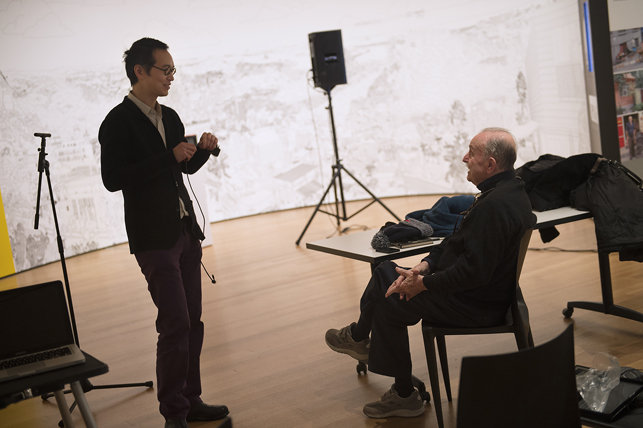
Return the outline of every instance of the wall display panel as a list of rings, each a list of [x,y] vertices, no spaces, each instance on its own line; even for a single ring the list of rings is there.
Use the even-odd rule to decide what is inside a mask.
[[[590,134],[592,145],[592,151],[601,153],[607,158],[619,161],[639,175],[643,175],[643,134],[641,128],[643,105],[641,94],[643,87],[643,2],[636,0],[579,0],[584,48],[586,91],[587,89]]]
[[[126,241],[121,195],[107,192],[101,183],[98,127],[109,110],[123,99],[130,87],[121,60],[123,52],[138,38],[151,35],[168,43],[178,71],[168,97],[160,101],[178,111],[191,135],[213,130],[220,139],[222,153],[203,167],[208,222],[316,204],[330,178],[333,153],[326,98],[310,81],[311,60],[308,33],[341,29],[347,83],[333,88],[333,104],[339,150],[345,166],[379,197],[477,191],[466,179],[462,157],[472,136],[484,126],[504,126],[518,137],[520,165],[546,152],[566,156],[589,151],[586,101],[582,80],[582,57],[577,4],[572,0],[413,0],[401,3],[379,0],[308,2],[246,0],[228,3],[204,1],[171,2],[171,14],[142,0],[104,5],[99,2],[66,2],[42,0],[0,3],[1,46],[0,65],[0,177],[16,271],[21,271],[59,258],[49,201],[43,198],[40,229],[32,230],[36,195],[38,144],[33,132],[51,132],[48,147],[53,189],[67,257]],[[346,183],[346,200],[369,198],[359,186]],[[284,239],[294,240],[308,218],[302,218],[302,224],[284,232]]]
[[[620,160],[624,163],[631,160],[643,158],[643,133],[641,129],[641,123],[643,116],[643,28],[638,27],[630,29],[611,31],[610,35],[611,41],[611,53],[613,64],[614,93],[617,111],[617,118],[619,141]]]

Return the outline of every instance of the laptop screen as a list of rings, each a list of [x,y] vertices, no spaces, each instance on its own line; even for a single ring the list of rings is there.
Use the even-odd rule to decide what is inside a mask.
[[[0,360],[31,353],[49,350],[74,343],[73,335],[62,282],[58,281],[45,283],[13,289],[0,292]]]

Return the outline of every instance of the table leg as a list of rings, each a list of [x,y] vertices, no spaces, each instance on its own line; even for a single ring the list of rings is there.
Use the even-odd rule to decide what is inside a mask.
[[[54,394],[61,416],[65,428],[76,428],[70,414],[68,405],[66,400],[64,394],[63,390],[56,390]]]
[[[92,413],[81,386],[78,381],[71,383],[71,388],[77,404],[81,412],[84,421],[87,428],[97,428],[97,426]]]
[[[634,310],[619,306],[614,304],[611,277],[611,272],[609,258],[609,253],[599,252],[598,256],[602,298],[602,302],[592,302],[580,301],[568,302],[567,307],[562,313],[568,318],[571,317],[574,308],[578,308],[608,314],[641,322],[643,322],[643,314]]]

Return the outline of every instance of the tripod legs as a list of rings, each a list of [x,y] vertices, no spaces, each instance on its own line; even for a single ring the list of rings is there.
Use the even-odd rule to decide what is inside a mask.
[[[372,202],[376,202],[378,203],[390,213],[397,221],[401,221],[401,219],[394,213],[378,198],[358,180],[350,173],[347,169],[343,168],[346,173],[359,185],[371,196],[374,201]],[[358,213],[353,214],[354,215]]]
[[[304,229],[297,240],[295,245],[299,245],[303,236],[307,230],[317,212],[321,211],[329,215],[336,217],[339,225],[339,219],[346,221],[376,202],[386,209],[391,215],[399,221],[402,220],[396,215],[378,198],[364,185],[360,181],[356,179],[354,175],[344,168],[340,161],[332,167],[335,171],[331,180]],[[363,189],[371,196],[372,200],[369,204],[365,206],[350,216],[346,216],[345,204],[342,185],[341,182],[341,171],[343,170]],[[337,213],[329,213],[319,209],[331,188],[336,186],[336,180],[339,180],[341,201],[343,209],[343,215],[339,215],[339,209]],[[335,191],[336,207],[340,201],[337,200],[337,191]]]
[[[335,181],[339,174],[341,170],[337,169],[332,178],[330,183],[323,194],[313,213],[301,234],[297,240],[295,245],[299,245],[302,238],[312,221],[317,212],[319,211],[322,204],[331,187],[335,185]],[[340,220],[339,214],[334,215]]]

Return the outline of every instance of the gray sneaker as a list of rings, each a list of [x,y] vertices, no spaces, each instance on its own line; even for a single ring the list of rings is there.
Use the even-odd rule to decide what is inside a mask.
[[[414,390],[412,394],[407,398],[401,398],[393,387],[382,396],[379,401],[366,404],[363,408],[364,414],[372,418],[387,418],[392,416],[407,417],[416,417],[422,414],[425,410],[424,403],[417,390]]]
[[[346,354],[361,362],[367,362],[369,353],[370,343],[370,339],[366,339],[356,343],[352,338],[351,333],[351,324],[339,330],[335,329],[331,329],[326,332],[325,339],[328,346],[333,350],[337,352]]]

